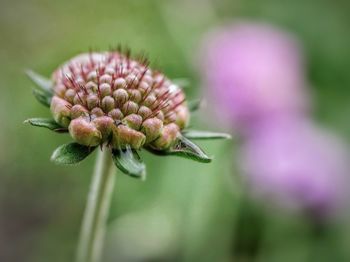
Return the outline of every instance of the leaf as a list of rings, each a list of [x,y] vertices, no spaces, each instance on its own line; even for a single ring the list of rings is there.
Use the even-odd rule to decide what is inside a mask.
[[[38,101],[45,106],[50,107],[52,96],[52,95],[37,89],[33,89],[33,94]]]
[[[47,128],[56,132],[61,132],[59,133],[65,132],[69,131],[68,130],[57,123],[52,119],[42,118],[32,118],[24,121],[24,123],[28,123],[32,125],[33,126],[42,127]]]
[[[190,112],[194,112],[198,110],[201,106],[202,102],[200,99],[196,99],[196,100],[189,101],[188,103],[188,107],[190,111]]]
[[[114,150],[112,151],[112,155],[113,161],[118,168],[124,173],[131,176],[143,179],[145,179],[146,175],[146,167],[144,163],[142,161],[140,157],[135,150],[132,150],[130,146],[128,146],[124,149]]]
[[[54,93],[53,92],[52,88],[53,84],[52,81],[43,76],[42,76],[35,72],[31,70],[26,70],[26,75],[39,87],[44,91],[50,94]]]
[[[79,143],[68,143],[70,144],[66,144],[62,145],[56,149],[53,153],[50,160],[57,164],[62,165],[72,165],[76,164],[80,162],[92,153],[96,147],[90,147],[78,144]]]
[[[193,139],[200,139],[204,140],[211,139],[231,139],[231,135],[225,133],[221,133],[206,131],[189,130],[187,131],[183,131],[182,133],[186,138]]]
[[[194,143],[185,137],[183,136],[179,136],[173,146],[167,150],[162,151],[151,148],[147,148],[149,151],[157,155],[165,156],[168,155],[174,155],[194,160],[200,162],[205,163],[209,163],[212,159],[204,153],[202,149]]]

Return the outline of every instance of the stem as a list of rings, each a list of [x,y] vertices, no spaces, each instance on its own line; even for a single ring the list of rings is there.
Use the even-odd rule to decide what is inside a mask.
[[[110,205],[115,179],[115,168],[112,162],[111,153],[107,147],[103,147],[103,150],[99,151],[96,161],[92,182],[91,184],[86,207],[83,219],[77,255],[77,262],[100,262],[105,232],[106,222]]]

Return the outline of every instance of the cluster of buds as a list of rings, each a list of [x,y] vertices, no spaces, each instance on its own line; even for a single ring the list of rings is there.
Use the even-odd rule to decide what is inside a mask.
[[[33,94],[39,102],[51,109],[53,118],[31,118],[24,121],[34,126],[43,127],[59,133],[69,132],[74,142],[62,145],[55,150],[51,157],[52,161],[58,164],[68,165],[77,164],[88,156],[99,146],[110,150],[114,164],[123,172],[134,177],[145,178],[146,168],[138,152],[143,148],[154,154],[163,156],[174,155],[205,163],[212,161],[191,139],[228,139],[229,135],[218,133],[185,129],[189,122],[190,112],[198,109],[199,101],[194,101],[187,104],[184,93],[179,86],[158,71],[151,70],[147,59],[142,56],[138,58],[132,58],[129,51],[123,52],[119,49],[116,51],[87,53],[76,56],[55,70],[50,80],[32,71],[27,71],[28,76],[39,88],[33,90]]]
[[[55,121],[69,130],[70,134],[77,143],[87,146],[96,146],[107,142],[113,148],[119,149],[124,148],[128,145],[135,150],[145,146],[158,150],[163,150],[168,148],[174,143],[180,132],[187,124],[189,120],[189,114],[183,91],[175,84],[158,71],[152,71],[148,66],[148,62],[145,58],[132,59],[128,53],[114,52],[106,52],[102,53],[90,53],[79,55],[57,69],[53,74],[53,88],[54,94],[52,98],[50,107]]]

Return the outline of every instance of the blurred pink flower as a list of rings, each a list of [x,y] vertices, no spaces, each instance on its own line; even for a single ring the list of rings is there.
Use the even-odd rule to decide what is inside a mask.
[[[200,59],[201,71],[206,89],[208,100],[219,116],[223,117],[230,126],[234,125],[238,128],[244,129],[258,119],[269,117],[278,114],[295,114],[304,113],[308,107],[308,97],[305,90],[304,69],[301,53],[298,44],[292,36],[278,29],[268,25],[255,23],[246,23],[242,22],[216,29],[205,37]]]
[[[339,141],[329,134],[303,119],[280,119],[266,124],[260,123],[260,128],[250,135],[243,147],[242,154],[243,158],[240,162],[244,176],[256,196],[272,202],[288,209],[305,211],[318,218],[327,218],[343,208],[347,205],[349,186],[348,176],[350,169],[348,163],[348,153]]]

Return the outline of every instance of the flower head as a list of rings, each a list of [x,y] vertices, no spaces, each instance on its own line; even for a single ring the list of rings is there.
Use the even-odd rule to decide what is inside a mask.
[[[346,205],[348,198],[348,176],[350,169],[348,162],[349,155],[339,140],[305,120],[297,119],[277,119],[272,123],[260,124],[260,128],[255,131],[245,143],[243,147],[243,159],[240,163],[246,180],[257,197],[270,201],[288,210],[301,210],[318,219],[326,218],[338,213]]]
[[[98,146],[106,145],[110,148],[116,165],[123,171],[128,174],[139,177],[143,177],[145,173],[145,167],[136,151],[144,148],[158,155],[177,155],[193,159],[202,162],[212,161],[202,150],[188,139],[227,138],[227,135],[204,132],[184,130],[187,126],[190,118],[190,114],[186,101],[185,95],[181,88],[162,73],[151,69],[148,60],[143,57],[132,58],[129,51],[123,52],[119,49],[118,51],[87,53],[76,56],[55,70],[51,81],[31,71],[27,72],[29,76],[41,89],[34,89],[33,93],[38,101],[50,108],[53,119],[32,118],[26,121],[35,126],[45,127],[58,132],[68,132],[75,142],[61,146],[53,153],[52,160],[62,164],[74,164],[82,160],[87,156]]]
[[[205,37],[200,58],[201,71],[207,91],[207,95],[216,106],[214,108],[219,116],[223,118],[230,127],[234,124],[236,128],[244,130],[261,118],[267,118],[279,114],[289,114],[304,113],[308,105],[307,95],[305,91],[304,69],[299,46],[296,40],[290,35],[272,26],[251,22],[239,22],[234,24],[230,24],[214,30]]]
[[[131,59],[128,55],[117,52],[82,54],[72,59],[58,69],[53,73],[54,93],[51,103],[51,111],[56,122],[64,127],[68,127],[70,135],[80,144],[88,146],[95,146],[110,141],[112,148],[123,148],[128,145],[137,150],[145,145],[161,150],[166,149],[174,143],[180,131],[185,128],[189,120],[189,112],[185,100],[185,95],[179,87],[161,73],[150,69],[146,60],[142,61]]]

